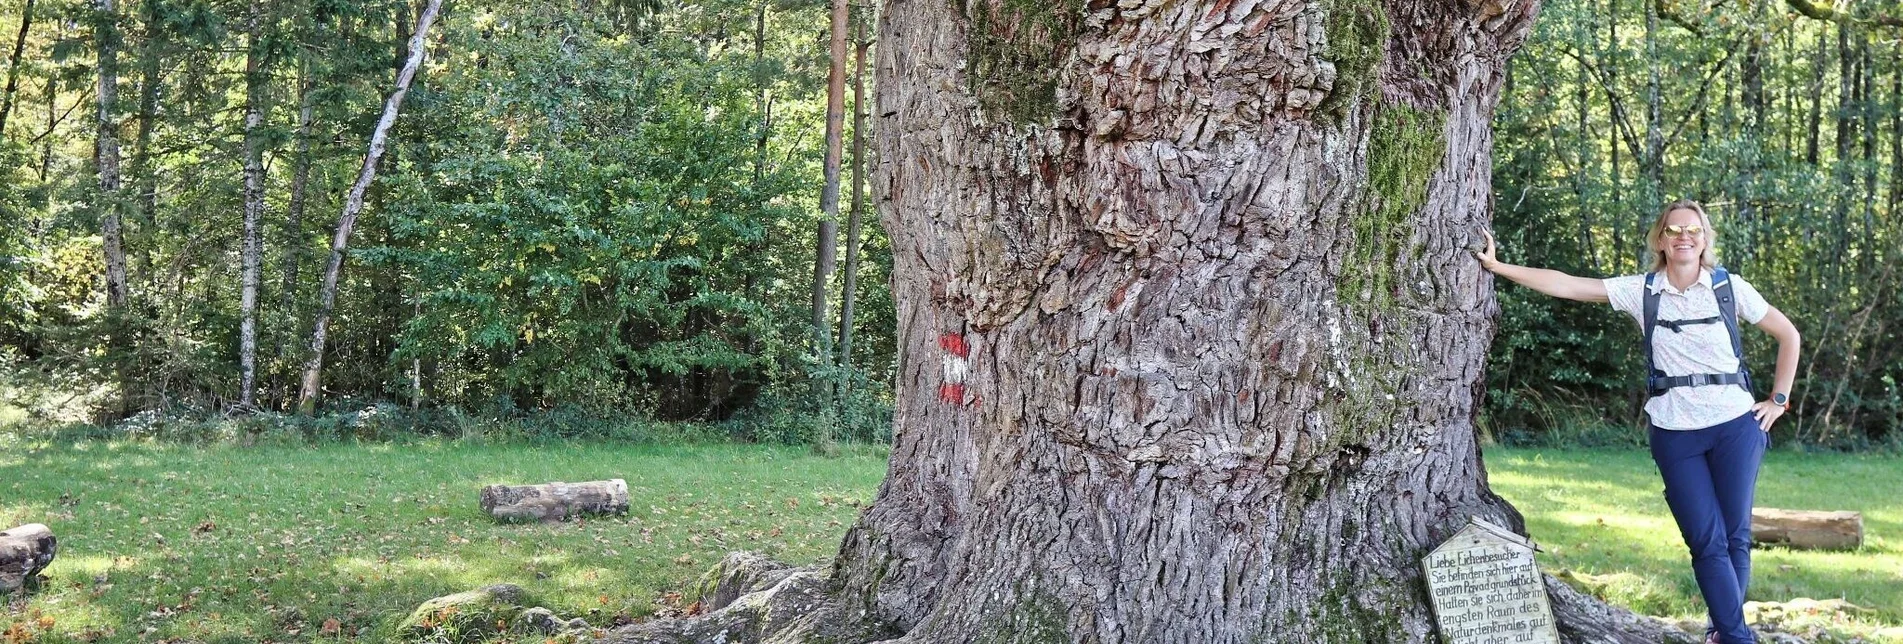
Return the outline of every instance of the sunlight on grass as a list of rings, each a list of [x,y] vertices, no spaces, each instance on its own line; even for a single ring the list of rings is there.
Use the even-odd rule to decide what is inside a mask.
[[[338,619],[345,639],[376,639],[423,599],[497,583],[517,583],[537,604],[602,625],[653,614],[663,594],[684,589],[730,550],[754,550],[801,565],[827,558],[883,475],[884,451],[859,449],[834,459],[816,457],[803,449],[728,445],[681,447],[606,445],[503,446],[437,442],[402,445],[189,448],[139,443],[89,441],[10,452],[0,466],[0,520],[48,523],[62,543],[46,589],[0,613],[0,630],[13,620],[49,618],[51,641],[157,639],[234,643],[309,638],[326,619]],[[599,480],[627,479],[633,505],[628,515],[552,525],[498,525],[476,507],[482,484]]]
[[[1490,485],[1523,513],[1531,536],[1546,550],[1538,559],[1547,571],[1571,573],[1578,584],[1611,601],[1653,614],[1697,619],[1703,610],[1690,570],[1689,557],[1662,497],[1662,485],[1648,454],[1643,451],[1563,451],[1492,448],[1486,453]],[[1903,625],[1903,553],[1898,552],[1896,535],[1903,534],[1903,458],[1865,455],[1802,454],[1774,451],[1767,456],[1758,487],[1757,507],[1862,511],[1865,522],[1865,546],[1856,552],[1815,552],[1773,547],[1755,550],[1749,601],[1840,598],[1868,610],[1839,626],[1865,633],[1878,627]]]
[[[10,621],[51,618],[50,641],[177,640],[230,643],[311,638],[325,620],[338,619],[344,639],[376,640],[422,600],[494,583],[517,583],[541,606],[600,625],[652,615],[665,593],[684,590],[730,550],[753,550],[800,565],[822,562],[876,491],[886,464],[883,450],[852,448],[829,460],[797,448],[728,445],[682,446],[575,445],[502,446],[434,441],[408,445],[186,448],[123,442],[83,442],[10,451],[0,463],[0,523],[46,522],[62,540],[46,589],[0,613],[0,630]],[[1489,481],[1524,513],[1545,569],[1571,573],[1575,582],[1612,601],[1652,614],[1690,616],[1700,611],[1684,548],[1665,509],[1656,473],[1644,452],[1488,450]],[[1882,457],[1774,454],[1766,462],[1759,505],[1864,512],[1867,546],[1856,553],[1799,552],[1776,548],[1758,551],[1751,600],[1840,597],[1871,610],[1851,625],[1864,630],[1903,624],[1903,480],[1903,460]],[[598,480],[623,477],[630,487],[630,513],[550,526],[495,524],[476,507],[482,485]]]

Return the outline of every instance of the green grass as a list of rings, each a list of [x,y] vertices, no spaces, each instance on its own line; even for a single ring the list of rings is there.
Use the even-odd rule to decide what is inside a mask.
[[[194,447],[124,442],[38,443],[0,435],[0,525],[46,522],[62,540],[46,589],[0,609],[0,634],[13,627],[44,642],[175,640],[210,642],[372,640],[387,637],[396,620],[428,598],[494,583],[517,583],[540,605],[602,625],[652,614],[729,550],[756,550],[796,563],[814,563],[832,555],[840,536],[875,491],[884,470],[883,450],[853,447],[837,458],[816,457],[805,449],[726,445],[676,446],[587,445],[501,446],[467,442],[299,447]],[[1692,616],[1701,611],[1684,550],[1665,510],[1656,473],[1643,451],[1488,449],[1492,486],[1524,512],[1547,569],[1573,571],[1614,601],[1657,615]],[[1843,598],[1872,610],[1841,626],[1855,633],[1903,622],[1903,457],[1772,453],[1760,483],[1760,506],[1863,511],[1867,545],[1857,554],[1759,550],[1751,599]],[[633,501],[629,516],[555,525],[497,525],[479,512],[476,493],[483,484],[591,480],[627,478]],[[334,638],[318,632],[329,618],[342,625]]]
[[[664,593],[682,590],[729,550],[754,550],[801,565],[826,558],[883,476],[884,451],[863,447],[829,460],[795,448],[720,445],[687,447],[611,446],[506,447],[458,443],[250,448],[86,442],[68,445],[5,445],[0,451],[0,524],[47,523],[61,541],[45,590],[0,612],[0,633],[15,624],[47,641],[124,641],[178,638],[204,642],[317,641],[324,621],[338,619],[342,638],[379,639],[414,606],[428,598],[494,583],[513,583],[564,618],[581,616],[600,626],[653,613]],[[479,488],[489,484],[625,478],[631,491],[628,516],[554,525],[497,525],[476,507]]]
[[[1607,598],[1649,614],[1700,619],[1703,613],[1686,550],[1664,502],[1658,473],[1645,450],[1548,450],[1489,448],[1485,453],[1491,486],[1525,515],[1530,535],[1546,552],[1538,556],[1543,569],[1579,572]],[[1748,601],[1788,601],[1796,598],[1841,599],[1870,610],[1838,625],[1854,633],[1903,624],[1903,457],[1849,454],[1803,454],[1773,450],[1765,459],[1757,492],[1757,506],[1814,510],[1854,510],[1863,513],[1865,538],[1862,550],[1846,553],[1812,552],[1775,547],[1755,550]]]

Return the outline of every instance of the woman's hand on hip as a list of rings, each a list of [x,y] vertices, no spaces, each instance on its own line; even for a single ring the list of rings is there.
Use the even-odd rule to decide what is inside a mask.
[[[1752,410],[1754,417],[1759,423],[1761,431],[1768,432],[1776,420],[1785,413],[1785,407],[1766,400],[1753,405]]]

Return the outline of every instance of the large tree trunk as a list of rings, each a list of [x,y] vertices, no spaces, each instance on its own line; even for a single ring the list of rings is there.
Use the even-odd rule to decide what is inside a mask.
[[[1489,279],[1466,250],[1490,219],[1491,119],[1507,57],[1519,44],[1539,5],[1396,0],[1380,3],[1216,0],[1075,5],[888,0],[879,32],[875,196],[892,244],[901,355],[891,462],[878,498],[844,539],[831,578],[843,618],[865,615],[911,642],[1423,642],[1435,637],[1420,558],[1474,516],[1518,528],[1519,513],[1488,489],[1473,424],[1496,308]],[[1577,594],[1555,595],[1570,641],[1659,642],[1666,630]],[[666,641],[682,628],[639,628],[612,642]],[[707,619],[763,605],[745,599]]]
[[[1488,281],[1464,248],[1489,219],[1491,118],[1505,64],[1537,7],[1396,2],[1384,6],[1335,3],[1333,15],[1301,2],[1152,4],[1080,15],[1018,15],[1004,6],[973,1],[961,18],[947,2],[888,4],[880,58],[879,196],[893,246],[903,359],[894,455],[881,496],[844,543],[837,574],[880,615],[922,642],[1059,631],[1076,640],[1185,642],[1426,640],[1432,629],[1418,558],[1474,515],[1518,527],[1520,516],[1486,487],[1472,422],[1495,312]],[[917,37],[953,20],[969,24],[968,42]],[[961,66],[985,75],[949,85],[931,79]]]
[[[396,79],[395,88],[386,100],[380,119],[373,130],[368,150],[358,177],[348,193],[333,237],[329,259],[319,293],[319,304],[314,320],[308,355],[301,380],[298,407],[299,412],[306,415],[314,413],[320,385],[323,356],[331,313],[335,303],[336,290],[348,241],[370,184],[374,180],[377,168],[406,92],[421,65],[429,29],[440,9],[443,0],[428,0],[418,19],[407,46],[408,55]]]

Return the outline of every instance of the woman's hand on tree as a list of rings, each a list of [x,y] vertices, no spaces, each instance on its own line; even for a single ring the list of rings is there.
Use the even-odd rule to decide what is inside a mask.
[[[1472,251],[1484,269],[1490,272],[1494,271],[1498,263],[1496,256],[1495,241],[1490,232],[1484,229],[1480,230],[1485,239],[1485,244],[1484,249]]]
[[[1761,431],[1768,432],[1774,423],[1785,411],[1785,407],[1767,400],[1756,403],[1752,408],[1753,416],[1759,423]]]

